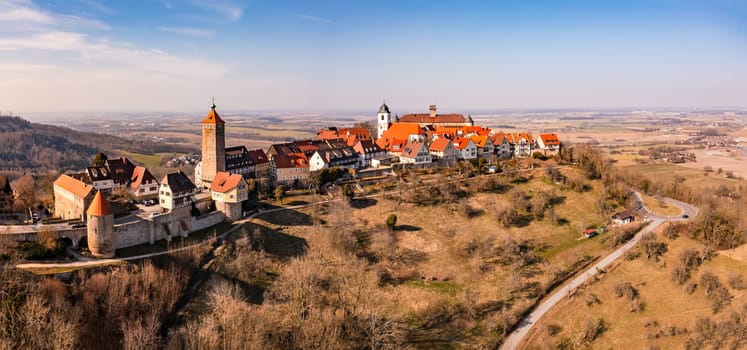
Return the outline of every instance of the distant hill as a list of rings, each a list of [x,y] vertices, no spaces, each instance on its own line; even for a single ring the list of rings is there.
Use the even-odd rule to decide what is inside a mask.
[[[92,157],[99,152],[103,152],[111,157],[117,155],[120,150],[137,153],[151,154],[157,152],[187,152],[193,150],[183,145],[160,144],[152,142],[140,141],[136,142],[116,136],[76,131],[63,127],[42,124],[32,123],[19,117],[0,116],[0,170],[31,170],[36,171],[80,169],[91,164]]]

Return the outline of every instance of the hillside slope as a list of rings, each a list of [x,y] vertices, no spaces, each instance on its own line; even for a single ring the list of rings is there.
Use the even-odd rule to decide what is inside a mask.
[[[92,157],[98,152],[103,152],[111,156],[118,154],[117,150],[126,150],[133,152],[149,154],[156,152],[187,152],[183,145],[159,144],[151,142],[140,142],[134,143],[130,140],[114,136],[85,132],[79,132],[63,127],[42,124],[32,123],[19,117],[0,117],[0,169],[7,170],[31,170],[36,171],[78,169],[90,164]]]

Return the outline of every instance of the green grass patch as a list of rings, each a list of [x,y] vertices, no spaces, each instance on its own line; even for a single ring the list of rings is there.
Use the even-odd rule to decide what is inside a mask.
[[[734,185],[741,180],[725,178],[714,173],[710,173],[708,176],[704,176],[704,171],[700,169],[689,168],[669,163],[663,163],[661,164],[645,164],[629,166],[624,168],[630,169],[643,174],[649,175],[653,178],[666,179],[672,181],[678,176],[685,177],[685,184],[690,184],[697,188],[709,187],[713,187],[721,185]]]
[[[434,291],[440,293],[446,294],[454,298],[459,292],[463,290],[464,286],[458,283],[451,281],[437,281],[415,280],[410,280],[405,283],[405,285],[419,288],[423,288]]]
[[[146,167],[151,169],[157,168],[161,166],[161,160],[164,155],[170,155],[173,153],[162,153],[146,154],[129,152],[120,150],[119,153],[124,156],[132,160],[136,163],[142,164]]]

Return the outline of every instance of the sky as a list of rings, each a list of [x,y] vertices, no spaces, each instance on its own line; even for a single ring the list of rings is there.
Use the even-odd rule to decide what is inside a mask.
[[[426,111],[428,103],[437,103],[440,111],[465,112],[477,110],[572,108],[635,108],[658,107],[684,108],[747,107],[747,0],[561,0],[469,1],[455,0],[297,0],[111,0],[0,0],[0,113],[73,112],[205,111],[214,96],[217,106],[226,110],[371,110],[374,114],[383,99],[399,113]]]

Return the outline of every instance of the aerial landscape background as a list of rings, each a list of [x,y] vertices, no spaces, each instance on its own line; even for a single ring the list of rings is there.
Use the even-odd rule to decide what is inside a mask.
[[[340,1],[180,0],[0,0],[0,286],[0,348],[49,349],[696,349],[747,349],[747,12],[747,2],[735,0]]]

